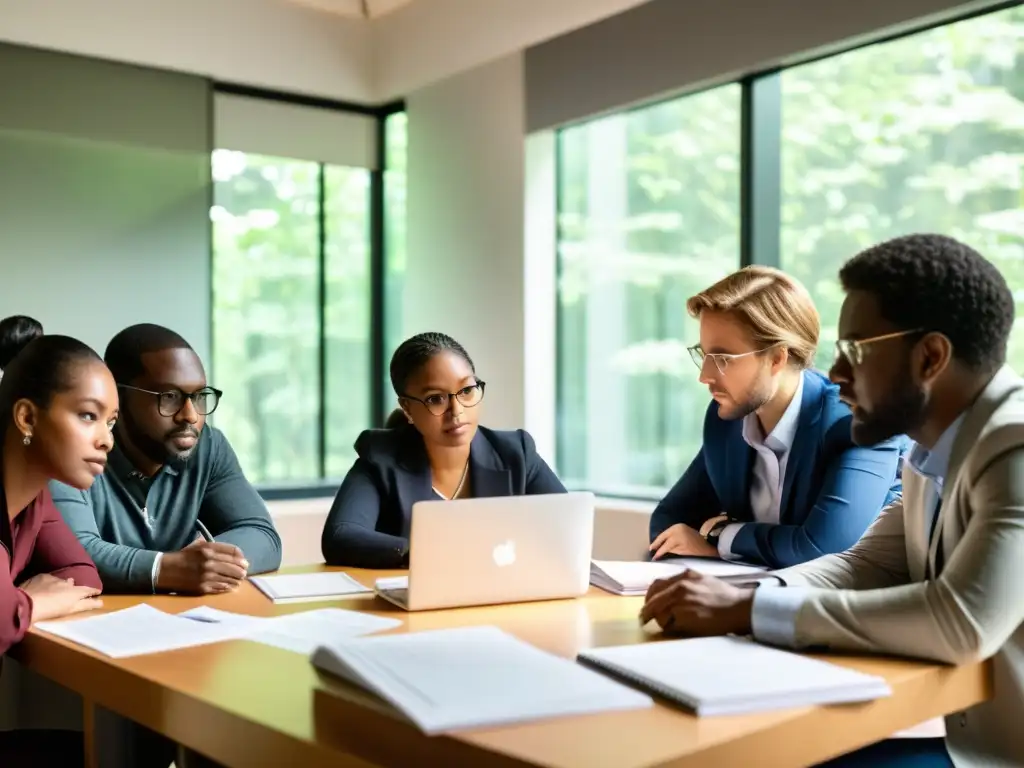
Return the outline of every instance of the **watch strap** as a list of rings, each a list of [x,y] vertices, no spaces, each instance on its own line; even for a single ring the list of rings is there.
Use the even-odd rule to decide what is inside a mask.
[[[700,526],[699,535],[706,540],[708,536],[715,527],[721,524],[729,522],[729,517],[725,514],[719,514],[708,519]]]
[[[717,548],[721,534],[728,525],[733,522],[727,518],[726,519],[715,523],[709,531],[705,539],[709,544]]]

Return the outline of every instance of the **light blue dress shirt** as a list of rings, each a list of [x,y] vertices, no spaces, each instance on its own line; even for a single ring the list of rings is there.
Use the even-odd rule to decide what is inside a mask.
[[[755,523],[779,524],[782,493],[788,458],[795,439],[798,427],[804,387],[804,378],[802,374],[798,378],[798,385],[788,406],[770,434],[765,437],[756,411],[744,417],[742,432],[743,439],[755,452],[751,475],[750,504]],[[745,523],[733,523],[724,527],[718,541],[719,556],[725,559],[737,559],[732,552],[732,542]]]
[[[755,639],[768,644],[787,647],[795,646],[795,634],[796,620],[805,598],[806,588],[762,585],[755,593],[752,610],[752,631]],[[926,532],[931,530],[931,515],[935,514],[938,500],[941,496],[944,479],[948,469],[952,448],[964,417],[962,413],[943,433],[930,451],[919,444],[914,444],[907,457],[908,464],[916,472],[928,480],[931,491],[931,503],[926,506],[931,513],[926,521]]]

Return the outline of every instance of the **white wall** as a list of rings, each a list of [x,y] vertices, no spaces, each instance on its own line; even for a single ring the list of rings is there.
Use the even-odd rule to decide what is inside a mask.
[[[642,4],[648,0],[413,0],[406,5],[373,22],[373,69],[374,91],[378,101],[400,98],[431,83],[517,52],[542,41]]]
[[[531,96],[530,125],[553,124],[567,110],[576,116],[675,89],[699,80],[735,74],[787,60],[789,56],[926,16],[954,14],[995,0],[863,0],[820,15],[806,0],[549,0],[416,0],[371,21],[330,12],[333,3],[284,0],[0,0],[0,40],[207,76],[216,79],[367,104],[381,103],[534,45],[527,59]]]
[[[408,251],[403,304],[403,327],[405,336],[424,331],[447,332],[466,346],[487,386],[484,422],[498,429],[524,425],[524,207],[523,58],[517,53],[408,95]]]
[[[350,19],[279,0],[0,0],[0,40],[113,60],[186,72],[228,81],[362,103],[374,102],[371,86],[370,28],[363,20]]]
[[[208,363],[210,323],[209,87],[201,78],[0,44],[0,237],[0,317],[18,313],[36,317],[48,332],[77,336],[101,354],[112,335],[130,324],[153,321],[181,332]]]
[[[113,60],[186,72],[238,83],[367,104],[376,104],[402,97],[413,90],[639,4],[646,0],[449,0],[417,0],[369,22],[331,12],[332,2],[295,2],[279,0],[0,0],[0,40]]]
[[[101,356],[112,335],[132,324],[149,321],[169,327],[186,337],[209,368],[210,302],[208,199],[202,176],[209,174],[208,158],[194,154],[106,144],[0,131],[0,266],[0,315],[25,314],[38,318],[47,332],[71,335],[92,346]]]

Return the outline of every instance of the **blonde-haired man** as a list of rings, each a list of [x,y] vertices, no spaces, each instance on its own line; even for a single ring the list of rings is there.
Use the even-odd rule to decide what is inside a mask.
[[[899,469],[908,441],[903,436],[872,446],[855,446],[851,437],[851,410],[839,400],[838,388],[822,374],[810,369],[818,343],[821,320],[809,294],[799,282],[778,270],[760,265],[743,268],[689,299],[686,308],[700,323],[700,343],[688,349],[712,398],[705,417],[703,446],[685,473],[657,507],[651,518],[651,551],[656,560],[669,555],[721,556],[781,568],[852,547],[879,513],[900,491]]]

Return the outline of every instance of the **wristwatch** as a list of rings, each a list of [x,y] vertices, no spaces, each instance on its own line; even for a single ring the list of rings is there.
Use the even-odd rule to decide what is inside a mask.
[[[701,527],[699,532],[702,537],[710,545],[717,548],[720,536],[725,527],[732,522],[727,515],[722,514],[711,518],[704,522]]]

